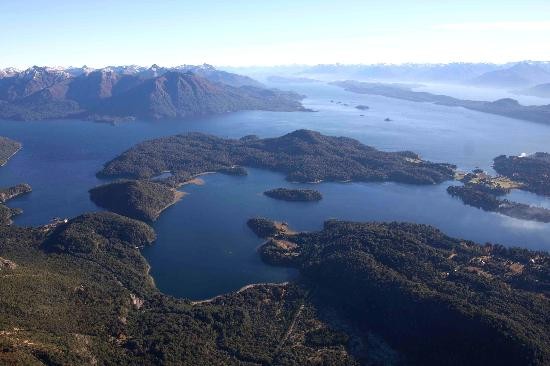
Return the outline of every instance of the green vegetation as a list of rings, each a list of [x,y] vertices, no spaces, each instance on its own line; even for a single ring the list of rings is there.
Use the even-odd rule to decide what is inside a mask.
[[[546,153],[538,152],[529,156],[508,156],[503,155],[499,156],[494,159],[494,169],[500,174],[523,184],[522,189],[543,195],[550,195],[550,154]]]
[[[9,200],[17,197],[24,194],[30,193],[32,190],[31,186],[25,183],[22,183],[15,186],[10,187],[6,188],[0,188],[0,203],[3,203]]]
[[[11,208],[6,206],[2,204],[0,204],[0,225],[10,225],[12,222],[12,217],[20,214],[24,211],[18,208]]]
[[[110,210],[116,213],[144,221],[154,221],[164,209],[176,202],[183,194],[183,193],[169,187],[164,184],[146,180],[122,180],[96,187],[90,190],[90,197],[93,202],[102,207]]]
[[[237,166],[233,166],[235,167],[224,167],[217,170],[217,172],[224,174],[236,176],[247,176],[248,174],[247,170],[243,167]]]
[[[140,143],[105,165],[98,175],[107,177],[150,178],[158,175],[165,171],[171,171],[173,175],[172,179],[175,183],[182,182],[198,174],[238,165],[273,170],[285,173],[288,180],[301,182],[336,181],[391,181],[415,184],[433,184],[452,179],[454,175],[454,166],[423,161],[414,152],[382,152],[349,138],[326,136],[314,131],[306,130],[298,130],[281,137],[261,139],[251,136],[236,140],[195,133],[165,137]]]
[[[22,145],[20,143],[5,137],[0,136],[0,166],[5,165],[10,158],[20,149]]]
[[[498,198],[508,193],[513,189],[528,189],[530,183],[522,183],[509,179],[517,176],[506,177],[502,176],[494,177],[489,175],[480,169],[477,169],[470,173],[463,175],[457,174],[457,179],[465,184],[462,186],[451,186],[447,188],[447,192],[454,197],[459,197],[465,204],[482,209],[486,211],[495,212],[518,219],[529,220],[547,223],[550,223],[550,210],[540,207],[533,206]]]
[[[315,190],[307,189],[295,189],[278,188],[270,190],[264,192],[264,195],[276,199],[290,201],[318,201],[322,199],[321,193]]]
[[[359,326],[364,337],[374,332],[382,337],[400,354],[405,364],[432,365],[547,365],[550,360],[550,256],[546,253],[489,244],[483,246],[472,242],[450,238],[433,227],[423,225],[400,223],[360,223],[327,221],[320,232],[296,233],[280,231],[270,236],[260,250],[263,258],[274,264],[284,264],[298,268],[311,287],[317,289],[318,301],[332,305],[342,317]],[[265,219],[249,221],[249,225],[254,228],[269,226]],[[334,342],[335,336],[326,336],[328,342]],[[308,337],[315,342],[315,334]]]
[[[331,342],[323,342],[318,335],[306,335],[317,329],[331,329],[330,325],[322,320],[307,291],[297,285],[259,285],[201,303],[193,303],[163,295],[155,287],[147,273],[148,267],[138,248],[154,240],[154,231],[144,223],[110,213],[94,213],[78,217],[49,231],[39,228],[0,227],[0,294],[0,364],[59,365],[97,364],[137,365],[152,364],[179,365],[264,365],[273,364],[296,365],[350,365],[355,364],[338,337],[330,336]]]
[[[463,186],[451,186],[447,188],[447,192],[454,197],[459,197],[465,204],[482,209],[486,211],[497,212],[507,216],[519,219],[550,223],[550,210],[540,207],[531,206],[529,205],[497,198],[497,195],[481,188],[475,184],[467,184]]]

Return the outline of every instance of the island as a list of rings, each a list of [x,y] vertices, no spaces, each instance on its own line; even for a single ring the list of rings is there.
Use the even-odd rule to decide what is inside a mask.
[[[520,188],[541,195],[550,196],[550,154],[542,152],[538,152],[532,155],[508,156],[502,155],[495,158],[493,166],[496,172],[517,182],[522,183]]]
[[[157,219],[161,212],[179,200],[185,194],[177,190],[164,184],[148,180],[120,180],[93,188],[89,191],[91,200],[99,206],[108,209],[113,212],[133,218],[149,222]]]
[[[550,123],[550,105],[538,105],[526,106],[522,105],[516,100],[510,98],[506,98],[494,101],[483,101],[463,100],[444,95],[413,91],[410,86],[399,84],[372,83],[348,80],[333,82],[331,84],[342,88],[348,91],[361,94],[377,95],[416,102],[425,102],[454,107],[462,107],[467,109],[519,119],[546,124]]]
[[[13,156],[21,149],[22,145],[18,142],[5,137],[0,136],[0,166],[4,166],[12,156]]]
[[[281,188],[278,188],[270,190],[264,192],[264,195],[275,199],[289,201],[301,201],[303,202],[318,201],[322,199],[322,194],[316,190],[306,189],[293,189]]]
[[[267,169],[285,174],[288,181],[298,182],[347,181],[383,182],[388,181],[413,184],[437,184],[454,178],[455,165],[425,161],[411,151],[393,152],[384,152],[363,144],[352,138],[327,136],[315,131],[307,130],[298,130],[280,137],[262,139],[252,136],[247,136],[241,139],[225,139],[210,135],[194,133],[164,137],[139,143],[106,164],[98,174],[99,177],[145,179],[157,176],[166,171],[172,172],[172,176],[168,178],[173,185],[179,184],[201,173],[217,171],[224,168],[238,166]]]
[[[406,223],[360,223],[329,220],[319,232],[296,233],[283,230],[274,233],[259,228],[268,226],[265,219],[253,219],[247,224],[267,240],[260,249],[262,258],[272,264],[298,268],[308,286],[315,289],[317,304],[331,304],[336,318],[348,320],[362,336],[375,335],[391,346],[398,360],[407,364],[430,365],[460,365],[469,364],[484,365],[547,364],[550,360],[550,302],[548,289],[550,284],[550,254],[516,248],[508,248],[495,244],[481,244],[449,237],[431,226]]]
[[[550,210],[540,207],[532,206],[499,198],[499,197],[509,193],[513,189],[525,189],[525,185],[521,183],[514,181],[504,176],[493,177],[478,168],[471,173],[465,174],[457,174],[457,179],[463,183],[463,186],[449,186],[446,191],[454,197],[458,197],[466,204],[490,212],[496,212],[511,217],[519,219],[536,221],[546,223],[550,223]]]

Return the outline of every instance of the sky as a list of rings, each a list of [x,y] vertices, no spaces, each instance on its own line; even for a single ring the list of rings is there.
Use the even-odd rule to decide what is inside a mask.
[[[164,66],[207,63],[220,66],[237,66],[342,63],[346,64],[395,63],[487,62],[501,63],[524,60],[550,60],[550,0],[376,0],[340,0],[336,1],[314,0],[197,0],[193,1],[95,0],[47,0],[0,0],[0,67],[59,66],[102,66],[134,64],[145,66],[155,63]]]

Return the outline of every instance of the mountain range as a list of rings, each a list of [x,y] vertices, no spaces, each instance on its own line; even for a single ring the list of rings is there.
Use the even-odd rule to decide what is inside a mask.
[[[194,66],[186,65],[173,68],[165,68],[154,65],[148,68],[133,66],[123,66],[92,69],[85,66],[80,68],[55,68],[35,66],[23,71],[7,69],[0,72],[0,118],[19,120],[36,120],[58,118],[85,118],[99,120],[115,120],[123,118],[164,119],[188,117],[245,110],[262,110],[289,111],[304,110],[300,102],[302,97],[295,93],[266,88],[260,83],[249,77],[218,70],[209,65]]]
[[[304,68],[295,75],[310,76],[327,80],[348,79],[382,81],[398,81],[448,83],[469,85],[481,87],[511,88],[528,87],[543,83],[550,82],[550,62],[534,61],[524,61],[520,62],[504,64],[478,63],[415,64],[383,64],[361,65],[324,64]]]

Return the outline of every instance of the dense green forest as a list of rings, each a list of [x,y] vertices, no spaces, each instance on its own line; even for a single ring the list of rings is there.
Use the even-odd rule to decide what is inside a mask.
[[[314,131],[306,130],[298,130],[281,137],[261,139],[254,136],[247,136],[239,140],[227,139],[196,133],[161,138],[140,143],[113,160],[107,163],[98,175],[107,177],[150,178],[167,171],[173,172],[172,181],[180,183],[197,174],[231,167],[236,165],[268,169],[285,173],[289,181],[309,182],[328,181],[391,181],[416,184],[433,184],[452,179],[454,175],[454,165],[425,162],[414,152],[382,152],[351,138],[326,136]]]
[[[280,188],[276,188],[264,192],[264,195],[276,199],[290,201],[318,201],[322,199],[322,194],[316,190],[306,189],[294,189]]]
[[[349,339],[334,328],[314,303],[308,289],[298,284],[253,286],[238,292],[197,303],[165,296],[158,291],[147,273],[149,267],[137,247],[150,244],[156,235],[147,224],[111,213],[94,213],[80,216],[49,231],[39,228],[0,227],[0,311],[0,364],[49,365],[109,364],[128,365],[160,364],[173,365],[322,365],[351,365],[356,364],[344,347]]]
[[[173,188],[169,187],[164,184],[146,180],[122,180],[95,187],[90,190],[90,198],[96,204],[113,212],[133,218],[145,221],[154,221],[163,210],[175,202],[183,193],[177,191]]]
[[[533,206],[504,199],[497,198],[497,195],[481,188],[476,184],[467,184],[463,186],[451,186],[447,188],[447,192],[454,197],[459,197],[465,204],[482,209],[486,211],[502,213],[501,214],[519,219],[550,223],[550,210],[542,207]]]
[[[550,256],[546,253],[489,244],[483,245],[448,237],[433,227],[423,225],[399,223],[360,223],[327,221],[322,231],[295,234],[286,230],[276,231],[277,224],[270,224],[264,218],[248,221],[254,231],[268,239],[260,250],[263,258],[270,263],[297,267],[310,284],[315,287],[322,302],[331,305],[360,328],[363,333],[376,332],[401,354],[406,363],[423,365],[546,365],[550,362]]]
[[[529,156],[508,156],[503,155],[499,156],[494,159],[494,169],[500,174],[523,184],[523,189],[542,195],[550,195],[550,154],[546,153],[538,152]]]

